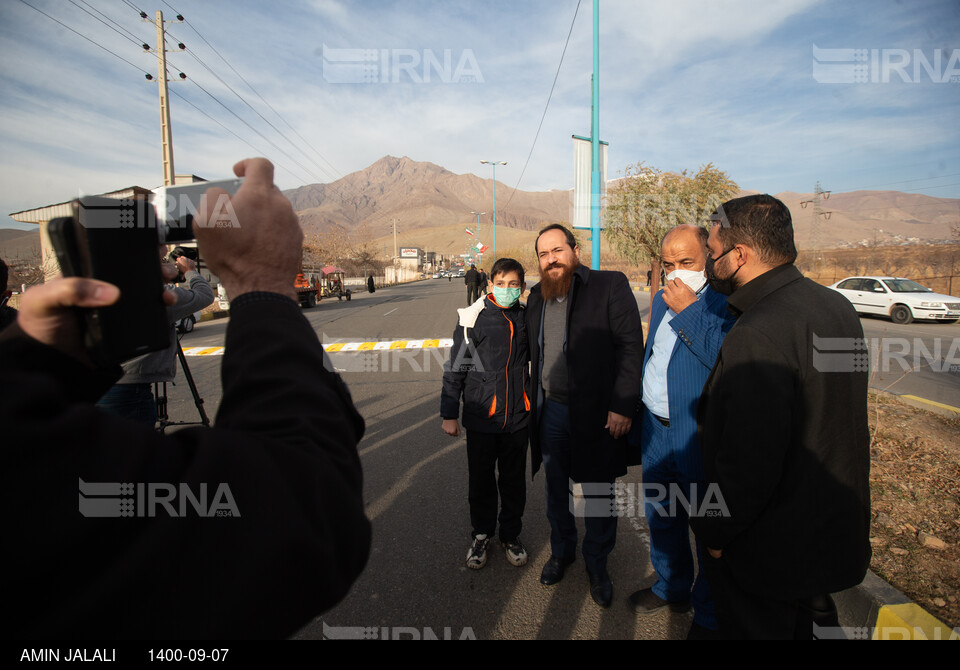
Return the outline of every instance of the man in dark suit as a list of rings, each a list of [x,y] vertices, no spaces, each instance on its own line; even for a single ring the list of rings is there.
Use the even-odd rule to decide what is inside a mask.
[[[585,494],[602,492],[584,514],[586,531],[582,548],[593,599],[604,608],[612,602],[612,584],[605,565],[616,540],[617,519],[613,505],[613,482],[627,472],[627,437],[639,397],[643,342],[638,306],[625,276],[618,272],[591,271],[579,263],[579,248],[570,230],[555,224],[542,229],[535,245],[540,265],[540,282],[531,290],[526,312],[532,364],[531,452],[532,472],[538,471],[542,459],[546,476],[547,514],[551,527],[551,557],[542,570],[541,583],[552,586],[561,580],[567,567],[575,560],[577,541],[576,521],[570,509],[572,483],[581,483]]]
[[[690,637],[704,636],[717,628],[705,575],[701,569],[694,582],[694,564],[690,546],[689,514],[697,512],[706,490],[696,422],[696,408],[705,382],[715,362],[725,335],[736,320],[727,310],[726,297],[708,287],[705,273],[707,229],[693,225],[681,225],[668,232],[661,243],[661,265],[667,273],[665,287],[654,296],[644,358],[641,406],[630,437],[638,433],[642,452],[644,509],[650,530],[650,556],[658,581],[651,587],[633,593],[628,600],[636,613],[649,614],[668,606],[675,611],[687,611],[692,603],[695,613]],[[690,509],[677,499],[678,494],[694,508]]]
[[[467,288],[467,305],[470,306],[478,299],[478,292],[479,274],[476,269],[476,265],[472,265],[465,275],[465,284]]]
[[[705,564],[722,636],[730,638],[812,638],[814,624],[838,626],[837,616],[829,594],[860,584],[870,561],[869,442],[866,400],[867,372],[861,328],[853,308],[842,296],[803,277],[793,263],[796,257],[790,212],[782,202],[766,194],[733,199],[718,208],[709,237],[708,275],[714,288],[730,294],[728,308],[740,317],[724,341],[716,364],[706,384],[697,413],[707,482],[719,487],[721,514],[691,519],[698,540],[708,548]]]

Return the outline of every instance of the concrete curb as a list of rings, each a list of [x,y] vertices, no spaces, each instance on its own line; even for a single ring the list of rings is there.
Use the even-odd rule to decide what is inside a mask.
[[[819,639],[868,639],[891,640],[905,639],[928,640],[960,640],[960,629],[951,629],[871,571],[868,571],[864,580],[860,585],[833,595],[842,625],[840,631],[826,628],[814,629]]]

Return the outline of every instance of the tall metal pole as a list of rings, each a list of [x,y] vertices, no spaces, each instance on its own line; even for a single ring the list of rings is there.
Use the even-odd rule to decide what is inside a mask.
[[[507,165],[507,162],[503,161],[491,161],[483,160],[480,164],[490,164],[493,168],[493,254],[496,259],[496,185],[495,170],[497,165]]]
[[[592,147],[591,162],[591,223],[592,255],[591,268],[598,271],[600,267],[600,193],[601,189],[600,155],[599,94],[599,0],[593,0],[593,67],[592,90],[592,122],[591,143]]]
[[[168,97],[168,85],[166,69],[166,53],[165,36],[162,11],[157,10],[156,17],[159,89],[159,95],[161,114],[162,152],[164,179],[164,186],[170,186],[174,184],[174,165],[172,135]]]

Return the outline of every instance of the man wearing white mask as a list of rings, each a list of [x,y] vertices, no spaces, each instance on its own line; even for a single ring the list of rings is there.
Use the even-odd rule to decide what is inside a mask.
[[[694,565],[690,547],[689,513],[684,501],[698,509],[705,492],[705,479],[697,431],[696,410],[703,386],[715,362],[725,336],[736,320],[727,310],[726,296],[709,287],[705,271],[708,230],[694,225],[679,225],[668,232],[661,243],[661,264],[666,276],[665,286],[653,299],[642,377],[642,403],[631,439],[639,429],[642,458],[644,509],[650,530],[650,553],[657,580],[652,587],[635,592],[628,600],[637,614],[650,614],[669,606],[674,612],[685,612],[694,607],[694,620],[689,637],[707,637],[717,626],[707,583],[701,572],[694,580]]]

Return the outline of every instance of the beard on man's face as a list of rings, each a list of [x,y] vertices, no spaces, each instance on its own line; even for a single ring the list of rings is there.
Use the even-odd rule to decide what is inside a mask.
[[[574,265],[567,265],[557,261],[541,271],[540,283],[542,296],[545,301],[549,301],[559,297],[563,297],[568,294],[572,281],[574,271],[579,264],[576,260]]]

